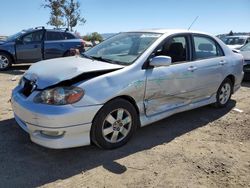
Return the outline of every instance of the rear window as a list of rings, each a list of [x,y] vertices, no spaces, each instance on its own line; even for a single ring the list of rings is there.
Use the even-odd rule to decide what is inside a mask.
[[[223,54],[222,50],[215,41],[210,38],[203,36],[194,36],[194,45],[195,49],[194,54],[196,59],[203,59],[216,57],[221,56],[223,56]]]
[[[75,39],[76,38],[73,34],[65,32],[63,34],[62,32],[64,39],[64,40],[71,39]]]
[[[64,39],[63,35],[59,32],[55,32],[47,31],[46,34],[46,40],[49,41],[60,40],[64,40]]]

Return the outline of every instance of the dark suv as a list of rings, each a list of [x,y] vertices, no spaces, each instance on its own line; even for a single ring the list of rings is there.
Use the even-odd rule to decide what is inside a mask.
[[[70,49],[78,49],[83,52],[84,48],[84,41],[66,30],[50,29],[46,29],[43,27],[38,27],[33,29],[24,30],[5,39],[0,41],[0,70],[5,70],[9,68],[13,63],[31,63],[46,59],[68,56],[70,55]]]

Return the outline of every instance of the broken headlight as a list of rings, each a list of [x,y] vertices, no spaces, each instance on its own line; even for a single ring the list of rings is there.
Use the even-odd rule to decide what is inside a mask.
[[[47,90],[42,91],[34,98],[34,102],[37,103],[47,104],[54,105],[61,105],[72,104],[77,102],[84,96],[84,92],[82,88],[71,86],[69,87],[58,87],[50,89],[45,89]]]

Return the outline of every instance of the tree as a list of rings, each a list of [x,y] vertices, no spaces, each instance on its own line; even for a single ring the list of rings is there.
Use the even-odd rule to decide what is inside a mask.
[[[103,40],[102,36],[98,33],[97,32],[93,32],[92,35],[92,41],[103,41]]]
[[[71,31],[73,31],[73,27],[74,27],[79,23],[83,24],[86,22],[85,18],[81,17],[80,10],[80,4],[78,0],[45,0],[45,4],[41,5],[45,8],[49,8],[50,10],[50,18],[48,23],[47,24],[54,26],[57,28],[61,27],[66,25],[66,27]]]
[[[94,32],[91,34],[83,36],[83,39],[87,41],[103,41],[103,40],[102,36],[98,33],[96,32]]]
[[[45,0],[45,4],[41,5],[45,8],[49,8],[50,10],[50,18],[47,24],[54,26],[57,28],[58,28],[65,25],[64,22],[63,18],[64,14],[63,12],[63,8],[62,8],[65,2],[65,0]]]
[[[67,28],[71,31],[73,31],[73,27],[75,27],[78,23],[84,24],[86,22],[85,18],[81,17],[80,12],[80,5],[79,1],[75,0],[66,0],[65,4],[63,6],[63,10],[66,21]]]
[[[233,36],[234,34],[232,30],[231,30],[228,35],[229,36]]]

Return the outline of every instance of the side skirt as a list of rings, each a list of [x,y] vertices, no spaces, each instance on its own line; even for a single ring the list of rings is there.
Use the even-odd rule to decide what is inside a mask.
[[[151,116],[141,115],[140,118],[141,123],[141,127],[145,126],[157,121],[161,120],[170,116],[174,114],[197,108],[211,104],[216,102],[216,94],[213,95],[213,96],[206,100],[201,101],[194,103],[192,103],[188,105],[180,107],[178,107],[174,109],[167,111]]]

